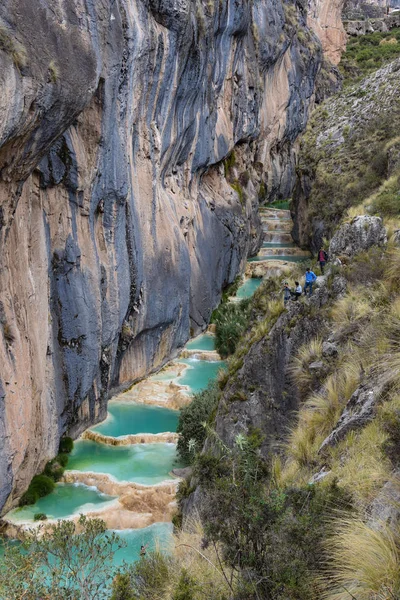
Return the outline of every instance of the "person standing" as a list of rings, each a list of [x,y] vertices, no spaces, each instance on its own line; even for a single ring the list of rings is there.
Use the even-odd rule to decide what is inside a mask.
[[[285,307],[287,303],[291,298],[291,291],[289,287],[288,282],[285,282],[283,292],[284,290],[284,303]]]
[[[323,273],[324,275],[324,268],[328,258],[328,256],[324,249],[322,247],[319,251],[318,256],[318,261],[320,265],[322,275]]]
[[[312,290],[313,284],[316,281],[317,277],[314,272],[309,269],[311,268],[307,268],[306,270],[305,279],[305,284],[304,291],[305,295],[307,295],[307,291],[309,288],[309,296],[313,295],[312,294]]]

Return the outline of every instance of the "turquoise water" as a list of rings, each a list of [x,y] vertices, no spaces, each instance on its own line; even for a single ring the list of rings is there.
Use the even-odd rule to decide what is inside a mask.
[[[115,551],[113,559],[113,564],[116,568],[123,566],[124,563],[132,564],[136,562],[140,559],[140,549],[141,545],[147,546],[147,553],[157,548],[166,553],[172,540],[173,526],[171,523],[156,523],[146,528],[133,530],[131,529],[119,531],[112,530],[118,537],[126,543],[126,547]],[[4,543],[0,537],[0,558],[4,553]],[[20,544],[16,541],[11,541],[11,544]]]
[[[252,258],[248,259],[248,262],[258,262],[268,260],[279,260],[287,262],[303,262],[309,259],[305,256],[257,256]]]
[[[237,298],[242,299],[250,298],[262,282],[262,278],[252,278],[246,280],[244,284],[238,288],[236,296]]]
[[[44,513],[50,518],[64,518],[90,510],[97,510],[106,508],[113,502],[114,498],[110,496],[100,493],[97,489],[83,485],[59,483],[51,494],[38,500],[34,505],[27,506],[15,509],[10,513],[10,517],[15,521],[33,520],[35,513]]]
[[[210,334],[203,334],[192,340],[187,343],[186,348],[190,350],[215,351],[215,336]]]
[[[118,536],[127,543],[127,547],[117,551],[114,556],[114,563],[117,567],[121,566],[123,562],[132,563],[136,562],[140,557],[140,546],[148,544],[147,551],[154,550],[157,546],[162,550],[166,551],[172,539],[173,526],[172,523],[156,523],[146,528],[133,530],[114,531]]]
[[[219,370],[225,367],[226,363],[223,361],[217,361],[213,362],[209,361],[201,361],[194,359],[181,359],[178,361],[184,363],[190,367],[185,370],[184,374],[176,380],[178,384],[189,386],[192,392],[196,393],[204,389],[208,386],[208,383],[216,378]]]
[[[127,481],[147,485],[154,485],[171,478],[168,473],[174,468],[180,466],[177,460],[176,445],[163,443],[147,444],[140,444],[125,446],[110,446],[87,440],[79,440],[75,445],[68,464],[68,470],[86,471],[109,474],[119,481]]]
[[[264,242],[262,246],[262,248],[291,248],[295,247],[295,246],[294,242],[279,243],[271,242]]]
[[[178,411],[171,410],[166,408],[137,404],[132,402],[119,400],[109,402],[108,407],[108,417],[104,422],[92,429],[94,431],[108,436],[117,437],[131,434],[150,433],[175,432],[177,427],[179,415]]]

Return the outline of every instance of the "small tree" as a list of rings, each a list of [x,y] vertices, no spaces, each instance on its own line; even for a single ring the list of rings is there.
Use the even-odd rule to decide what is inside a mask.
[[[48,527],[27,534],[23,544],[23,552],[14,546],[7,546],[3,563],[0,563],[0,598],[10,600],[24,599],[31,600],[104,600],[110,596],[111,581],[117,572],[112,563],[115,551],[126,545],[115,533],[107,532],[105,523],[99,519],[89,519],[81,514],[77,525],[71,521],[61,521],[52,527]]]

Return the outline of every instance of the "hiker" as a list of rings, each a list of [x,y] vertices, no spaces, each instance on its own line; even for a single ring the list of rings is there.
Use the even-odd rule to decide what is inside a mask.
[[[146,552],[148,544],[146,545],[142,545],[140,551],[140,557],[144,557],[146,556]]]
[[[297,280],[296,282],[295,280],[295,288],[293,292],[291,292],[291,296],[292,296],[294,301],[297,301],[300,296],[301,298],[302,292],[302,287]]]
[[[291,296],[292,294],[287,281],[284,284],[284,303],[285,307],[287,303],[291,298]]]
[[[309,269],[311,268],[307,268],[306,270],[305,279],[305,283],[304,292],[306,296],[307,294],[307,289],[309,289],[309,296],[313,295],[312,294],[312,290],[313,284],[316,281],[317,277],[314,272]]]
[[[320,265],[322,276],[324,273],[324,268],[326,263],[328,259],[328,255],[322,247],[319,251],[318,256],[318,261]]]

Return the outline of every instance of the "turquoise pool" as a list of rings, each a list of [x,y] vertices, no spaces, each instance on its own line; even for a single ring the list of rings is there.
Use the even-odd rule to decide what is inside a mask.
[[[141,444],[125,446],[111,446],[104,444],[99,444],[90,440],[79,440],[75,445],[68,464],[68,470],[75,470],[85,472],[105,473],[110,475],[118,481],[125,481],[134,482],[145,485],[154,485],[171,478],[169,472],[177,466],[183,466],[178,463],[175,444],[160,443],[150,444]]]
[[[262,278],[252,278],[246,280],[244,284],[238,288],[236,295],[237,298],[242,299],[246,299],[251,297],[258,288],[262,282]]]
[[[306,256],[298,256],[294,255],[288,256],[282,256],[277,255],[273,256],[258,256],[248,259],[248,262],[257,262],[269,260],[279,260],[287,262],[303,262],[308,260],[309,258]]]
[[[211,334],[203,334],[188,342],[186,347],[189,350],[215,351],[215,336]]]
[[[113,502],[114,498],[101,493],[95,488],[79,484],[70,484],[58,483],[54,491],[49,495],[38,500],[35,504],[19,508],[13,510],[9,515],[14,521],[33,521],[33,518],[36,513],[42,513],[46,514],[48,518],[60,519],[91,510],[97,510],[106,508]]]
[[[133,402],[120,400],[108,402],[108,416],[105,421],[91,430],[107,436],[118,437],[131,434],[148,433],[156,434],[166,432],[175,432],[178,424],[179,412],[161,407],[152,406],[137,404]]]
[[[220,369],[224,368],[226,364],[224,361],[202,361],[194,359],[180,359],[179,362],[185,363],[189,368],[185,370],[182,376],[176,380],[178,384],[189,386],[191,391],[195,393],[204,389],[208,386],[209,382],[215,379]]]

